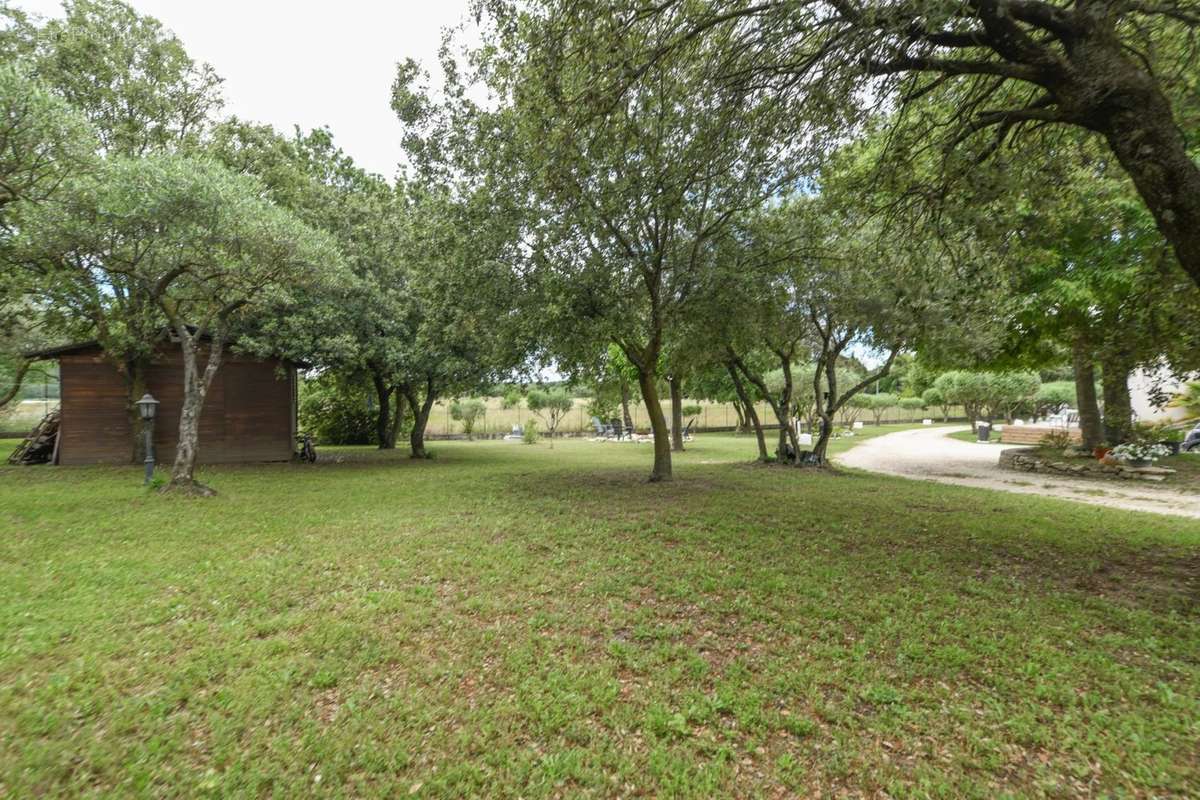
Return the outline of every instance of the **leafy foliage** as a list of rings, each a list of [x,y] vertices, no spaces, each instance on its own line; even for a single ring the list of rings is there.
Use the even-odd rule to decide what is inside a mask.
[[[563,417],[574,408],[574,400],[571,394],[561,387],[557,387],[548,390],[537,388],[532,389],[527,393],[526,402],[529,410],[538,416],[546,424],[546,431],[549,436],[553,437],[557,428]]]
[[[485,415],[487,407],[484,400],[477,398],[467,398],[452,401],[449,408],[450,415],[452,419],[461,423],[463,432],[468,438],[472,437],[476,424]]]
[[[1200,417],[1200,381],[1191,381],[1186,384],[1180,392],[1179,392],[1171,399],[1170,404],[1173,407],[1183,408],[1187,414],[1193,417]]]
[[[300,398],[298,410],[298,421],[300,430],[313,436],[318,444],[345,445],[361,445],[371,443],[374,436],[374,419],[368,408],[368,392],[361,386],[338,380],[331,376],[322,376],[316,380],[304,380],[300,386]]]

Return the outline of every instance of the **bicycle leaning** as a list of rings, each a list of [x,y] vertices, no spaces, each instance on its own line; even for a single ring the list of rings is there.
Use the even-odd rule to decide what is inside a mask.
[[[312,437],[307,433],[298,433],[295,440],[301,445],[295,455],[298,460],[309,463],[313,463],[318,459]]]

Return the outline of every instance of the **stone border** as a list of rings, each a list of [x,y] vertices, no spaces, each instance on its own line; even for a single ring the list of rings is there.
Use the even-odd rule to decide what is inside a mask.
[[[1090,458],[1068,458],[1064,456],[1060,461],[1034,455],[1036,448],[1015,448],[1006,450],[999,455],[999,468],[1015,471],[1112,480],[1142,480],[1154,482],[1163,482],[1169,476],[1175,474],[1174,470],[1158,467],[1137,467],[1122,465],[1109,465]]]

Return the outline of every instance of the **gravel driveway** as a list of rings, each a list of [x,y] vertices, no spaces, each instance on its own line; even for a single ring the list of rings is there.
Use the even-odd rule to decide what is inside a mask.
[[[1186,493],[1140,483],[1058,478],[1047,475],[1003,470],[998,467],[999,453],[1011,446],[965,442],[947,436],[952,432],[970,430],[968,426],[923,428],[899,432],[867,440],[833,459],[843,466],[914,479],[1060,498],[1095,505],[1200,518],[1200,494]]]

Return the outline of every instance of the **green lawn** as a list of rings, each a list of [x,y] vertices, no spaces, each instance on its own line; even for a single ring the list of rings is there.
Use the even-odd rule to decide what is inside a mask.
[[[1200,453],[1189,453],[1160,459],[1155,465],[1176,470],[1177,475],[1170,480],[1172,485],[1186,485],[1197,491],[1200,491]]]
[[[969,430],[959,431],[947,435],[947,437],[967,442],[983,444],[978,442],[976,432]],[[989,439],[988,444],[1000,444],[1000,434],[993,432]]]
[[[206,501],[143,492],[138,468],[0,468],[0,795],[560,797],[589,796],[1194,796],[1200,786],[1200,522],[892,478],[750,466],[751,438],[702,437],[678,460],[676,482],[648,485],[649,444],[439,442],[432,462],[341,449],[320,464],[209,468],[202,476],[222,493]]]

